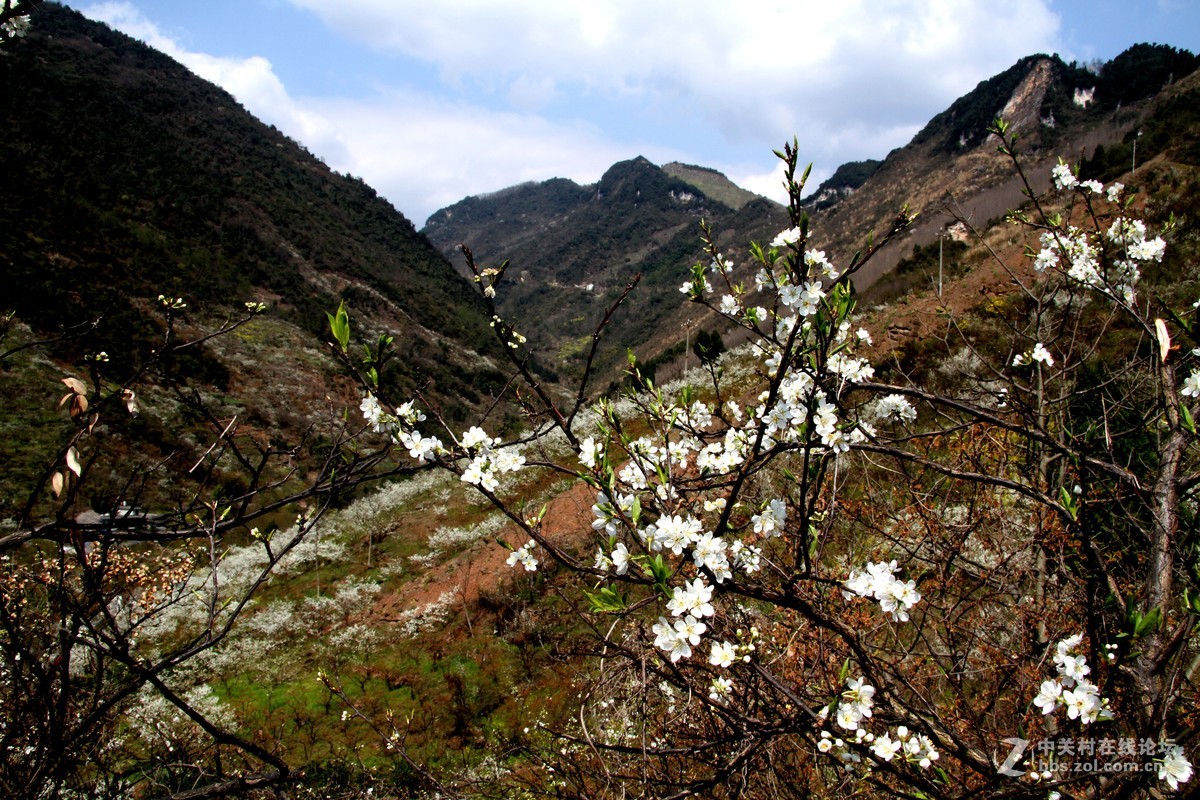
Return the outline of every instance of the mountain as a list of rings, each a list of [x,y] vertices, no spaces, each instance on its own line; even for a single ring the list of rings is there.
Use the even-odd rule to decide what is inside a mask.
[[[642,285],[616,318],[599,363],[612,374],[629,346],[654,362],[683,354],[692,327],[722,329],[722,321],[685,303],[674,293],[692,263],[705,257],[697,235],[700,218],[710,224],[736,264],[741,243],[769,241],[788,222],[780,207],[739,189],[714,169],[678,164],[658,166],[639,158],[614,165],[595,186],[581,186],[564,179],[524,184],[483,196],[471,197],[433,214],[422,231],[452,260],[463,242],[484,262],[511,260],[513,279],[497,298],[502,311],[519,319],[553,370],[568,375],[578,372],[596,322],[634,274],[643,274]],[[1032,55],[979,85],[936,116],[905,146],[878,160],[845,163],[807,199],[805,206],[814,219],[815,244],[827,250],[836,263],[847,263],[871,233],[884,229],[906,203],[919,219],[910,234],[881,252],[855,279],[863,291],[919,246],[935,241],[949,220],[947,202],[980,224],[1021,203],[1021,189],[1006,159],[996,153],[986,129],[998,115],[1019,132],[1031,165],[1040,167],[1060,156],[1077,159],[1100,150],[1100,158],[1115,163],[1123,159],[1137,130],[1160,131],[1159,114],[1184,127],[1169,136],[1177,149],[1188,129],[1187,108],[1200,106],[1192,92],[1168,102],[1199,62],[1195,55],[1163,46],[1137,44],[1095,72],[1052,56]],[[1145,158],[1165,146],[1165,131],[1141,142]]]
[[[853,192],[842,194],[813,213],[820,245],[843,259],[859,247],[869,231],[882,229],[905,203],[919,217],[909,236],[881,253],[858,277],[857,286],[863,290],[889,271],[916,246],[932,243],[951,219],[948,206],[980,226],[1023,202],[1022,187],[985,129],[1000,116],[1020,135],[1019,146],[1037,188],[1045,188],[1048,167],[1059,158],[1080,163],[1100,149],[1118,170],[1129,163],[1133,142],[1141,131],[1140,157],[1146,160],[1169,146],[1186,163],[1194,164],[1196,127],[1194,110],[1200,101],[1189,78],[1200,64],[1198,56],[1166,46],[1141,44],[1131,47],[1095,72],[1052,56],[1036,55],[1023,58],[1006,71],[986,80],[935,117],[905,146],[891,152]]]
[[[639,288],[613,318],[610,334],[603,340],[597,363],[602,374],[611,379],[624,360],[627,348],[638,347],[640,357],[652,359],[682,345],[689,334],[684,324],[717,325],[715,320],[683,303],[677,290],[692,263],[704,257],[699,225],[703,219],[730,244],[773,234],[786,216],[778,205],[739,189],[717,171],[677,164],[660,167],[640,157],[613,165],[595,185],[581,186],[564,179],[524,184],[485,196],[470,197],[431,215],[423,231],[448,257],[461,259],[459,243],[467,243],[481,264],[509,260],[512,266],[496,297],[500,311],[513,317],[539,352],[552,354],[545,365],[565,378],[579,375],[597,323],[635,275],[642,275]]]
[[[745,243],[769,241],[788,222],[780,206],[739,189],[717,171],[693,165],[655,165],[642,157],[615,164],[592,186],[557,178],[466,199],[434,214],[422,233],[360,180],[336,174],[297,144],[247,114],[232,97],[161,54],[56,4],[43,4],[30,35],[0,57],[1,164],[8,186],[0,202],[0,302],[16,319],[4,347],[50,337],[49,362],[27,352],[0,368],[0,398],[9,405],[0,425],[7,479],[42,461],[55,444],[52,388],[64,374],[81,374],[87,356],[104,353],[112,376],[133,370],[162,337],[157,295],[184,298],[180,332],[201,334],[250,302],[266,303],[268,312],[238,333],[181,355],[176,372],[213,398],[252,396],[263,402],[252,409],[229,398],[226,411],[250,431],[301,434],[327,411],[329,397],[353,400],[353,392],[326,347],[325,313],[346,299],[358,333],[395,335],[398,354],[382,378],[397,396],[420,386],[451,422],[465,419],[504,385],[484,306],[463,276],[458,243],[467,242],[483,264],[512,261],[496,302],[532,341],[542,376],[569,380],[581,374],[593,331],[628,283],[641,274],[641,286],[612,318],[596,362],[595,392],[619,379],[627,348],[635,348],[647,369],[670,362],[678,370],[697,338],[729,334],[722,318],[684,301],[677,291],[691,263],[708,258],[699,237],[701,219],[711,225],[723,253],[739,266],[733,279],[747,283]],[[1050,56],[1029,56],[956,101],[886,159],[842,165],[809,202],[818,246],[843,265],[871,232],[880,230],[905,202],[921,215],[911,235],[873,261],[856,280],[862,291],[944,230],[947,201],[981,226],[1021,202],[1020,187],[981,129],[999,113],[1021,133],[1032,175],[1061,155],[1080,162],[1085,176],[1111,180],[1131,165],[1166,155],[1180,165],[1200,165],[1196,55],[1166,47],[1137,44],[1095,72]],[[167,404],[145,406],[161,451],[193,456],[203,448]],[[13,500],[6,483],[0,505]]]
[[[684,164],[677,162],[670,162],[662,166],[663,171],[670,176],[684,181],[690,184],[710,198],[736,210],[740,209],[748,203],[762,197],[735,184],[719,171],[701,166]]]
[[[876,173],[883,162],[877,160],[870,159],[862,161],[847,162],[839,166],[832,176],[821,184],[804,202],[805,207],[811,210],[818,211],[830,208],[851,195]]]
[[[400,395],[428,382],[427,393],[457,419],[503,384],[485,310],[476,292],[402,215],[361,180],[335,173],[301,146],[254,118],[227,94],[166,56],[60,5],[40,5],[28,36],[0,53],[0,164],[6,187],[0,202],[0,312],[13,311],[28,339],[52,337],[81,324],[87,332],[58,341],[48,352],[66,368],[79,369],[84,355],[105,352],[114,377],[128,371],[162,338],[156,298],[161,294],[187,302],[180,322],[190,332],[211,328],[249,302],[264,302],[269,309],[240,335],[197,348],[186,367],[191,379],[218,394],[235,385],[267,401],[259,427],[299,433],[328,410],[327,395],[347,390],[339,368],[328,355],[326,314],[345,298],[358,333],[390,332],[400,354],[383,378]],[[2,394],[22,403],[29,394],[9,365]],[[6,415],[5,435],[25,424],[16,413]]]

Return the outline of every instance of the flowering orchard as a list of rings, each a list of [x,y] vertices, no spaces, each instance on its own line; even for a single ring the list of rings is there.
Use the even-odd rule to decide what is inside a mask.
[[[1029,247],[1015,259],[980,232],[977,247],[1008,271],[1016,289],[999,313],[948,316],[943,355],[956,373],[936,386],[881,359],[856,312],[852,278],[858,269],[911,221],[907,213],[845,265],[812,247],[794,146],[783,150],[792,227],[737,260],[720,252],[705,228],[706,253],[679,290],[748,333],[757,378],[731,382],[720,362],[708,366],[703,383],[671,392],[655,386],[619,404],[601,398],[583,427],[587,379],[569,403],[560,403],[529,373],[523,337],[494,311],[506,266],[482,270],[466,252],[498,335],[509,347],[530,429],[518,440],[502,443],[478,426],[456,434],[417,398],[389,411],[367,366],[362,413],[414,460],[451,470],[501,509],[525,538],[507,562],[521,573],[553,563],[587,577],[586,614],[599,634],[594,681],[583,691],[577,727],[546,733],[541,789],[578,796],[826,796],[845,791],[925,797],[1043,797],[1158,796],[1189,783],[1196,751],[1196,683],[1199,667],[1195,402],[1200,395],[1196,308],[1174,308],[1175,289],[1195,281],[1194,265],[1177,265],[1174,283],[1163,281],[1168,241],[1135,215],[1138,200],[1121,186],[1078,180],[1068,164],[1055,166],[1051,193],[1035,196],[1009,219]],[[542,531],[542,513],[500,483],[503,474],[535,469],[574,475],[594,491],[592,552],[581,553]],[[1112,770],[1074,751],[1037,746],[1084,734],[1153,743],[1136,751],[1137,770]],[[576,457],[561,463],[534,458],[532,444],[553,430],[570,442]],[[991,133],[1024,179],[1009,130],[999,120]],[[349,318],[331,317],[337,350],[347,353]],[[596,327],[598,342],[615,306]]]
[[[0,790],[5,798],[218,797],[291,781],[297,776],[272,743],[262,745],[205,683],[222,672],[216,665],[238,640],[265,638],[248,625],[245,637],[239,624],[269,579],[315,561],[323,550],[312,530],[334,498],[388,472],[384,453],[359,450],[353,460],[342,459],[340,447],[351,447],[353,436],[337,418],[314,425],[310,439],[285,448],[245,436],[212,398],[185,388],[185,379],[171,367],[171,357],[257,322],[266,306],[253,300],[212,327],[189,321],[186,300],[159,295],[155,310],[162,337],[129,373],[113,366],[104,351],[84,355],[85,372],[61,377],[54,461],[36,475],[30,496],[0,528]],[[121,432],[163,391],[173,392],[201,424],[191,429],[201,447],[185,466],[169,457],[147,466],[131,458]],[[41,344],[9,314],[0,323],[0,360],[7,366]],[[118,490],[94,513],[94,490],[110,471],[123,477]],[[295,522],[286,530],[276,530],[273,520],[282,512]],[[152,489],[164,484],[176,490],[169,503]],[[302,480],[295,475],[297,462],[312,467]],[[222,477],[237,474],[242,481],[222,486]]]

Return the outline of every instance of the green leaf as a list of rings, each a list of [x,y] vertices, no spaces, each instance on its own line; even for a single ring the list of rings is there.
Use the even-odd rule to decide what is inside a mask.
[[[605,587],[594,593],[583,590],[589,602],[590,609],[595,613],[618,613],[627,610],[627,604],[623,596],[619,595],[611,587]]]
[[[327,313],[331,332],[338,346],[341,353],[347,353],[350,339],[350,326],[347,312],[345,308],[344,301],[341,301],[336,314],[331,314]]]
[[[818,529],[813,525],[810,524],[808,529],[809,533],[809,537],[808,556],[811,562],[815,560],[820,548],[820,538]]]
[[[1078,522],[1079,505],[1077,498],[1064,486],[1059,486],[1059,496],[1060,502],[1064,510],[1070,517],[1074,521]]]
[[[1158,628],[1161,622],[1161,610],[1157,607],[1144,614],[1134,610],[1130,612],[1130,620],[1132,624],[1133,632],[1133,636],[1138,637],[1148,635]]]
[[[646,565],[655,581],[657,588],[665,595],[670,595],[669,582],[672,573],[670,568],[665,561],[662,554],[659,553],[647,560]]]
[[[1185,610],[1200,615],[1200,595],[1196,596],[1192,596],[1187,588],[1184,589],[1183,597]]]
[[[1195,423],[1190,411],[1185,403],[1180,403],[1180,409],[1183,427],[1190,433],[1194,435],[1197,433]]]

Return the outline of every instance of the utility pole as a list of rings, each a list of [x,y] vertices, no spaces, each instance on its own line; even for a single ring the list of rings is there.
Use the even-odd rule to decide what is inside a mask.
[[[685,360],[683,374],[683,378],[686,384],[688,376],[690,345],[690,333],[691,321],[686,319],[682,326],[685,330]]]
[[[938,285],[938,295],[939,301],[942,297],[943,283],[943,254],[944,232],[944,228],[939,230],[939,262]]]

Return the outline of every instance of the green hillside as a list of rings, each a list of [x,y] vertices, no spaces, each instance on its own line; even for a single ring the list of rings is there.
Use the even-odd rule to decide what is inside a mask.
[[[717,319],[690,310],[677,290],[689,266],[704,256],[699,227],[703,219],[730,244],[769,238],[785,221],[784,209],[762,198],[755,200],[725,192],[737,205],[736,209],[700,191],[696,175],[701,175],[720,192],[729,182],[717,173],[688,167],[679,178],[680,165],[660,167],[641,157],[613,165],[595,185],[581,186],[562,179],[517,186],[485,197],[470,197],[432,215],[423,231],[452,259],[459,242],[467,243],[480,261],[510,260],[512,266],[496,299],[501,310],[512,316],[543,357],[543,363],[565,378],[578,374],[592,333],[606,310],[635,276],[641,274],[639,289],[616,315],[598,357],[599,370],[610,380],[625,361],[627,348],[636,347],[640,355],[654,358],[675,347],[681,354],[687,335],[682,327],[689,313],[704,325],[719,326]],[[740,262],[737,250],[726,255]]]
[[[105,353],[104,377],[121,382],[140,368],[164,337],[157,296],[183,299],[187,309],[177,315],[181,333],[197,334],[245,311],[245,302],[263,303],[267,310],[240,334],[190,349],[164,366],[205,392],[228,397],[234,388],[260,396],[269,410],[252,413],[237,402],[224,407],[246,427],[294,440],[328,413],[328,397],[348,390],[326,348],[326,313],[345,300],[364,336],[386,331],[397,341],[397,354],[383,374],[384,385],[401,394],[420,387],[458,420],[500,388],[496,346],[479,295],[402,215],[361,180],[335,173],[302,147],[248,114],[229,94],[198,78],[168,57],[60,5],[40,5],[30,35],[6,48],[0,60],[0,167],[6,179],[0,202],[0,312],[16,314],[10,346],[37,339],[55,339],[46,352],[67,370],[79,371],[90,354]],[[42,419],[46,399],[26,391],[28,379],[57,381],[56,371],[26,354],[0,374],[0,393],[13,400],[3,421],[0,456],[10,463],[35,463],[53,448],[53,424]],[[152,402],[152,392],[144,399],[161,445],[142,452],[146,460],[180,450],[195,456],[204,451],[170,403]],[[0,480],[0,510],[22,501],[28,474],[9,469]],[[16,431],[34,433],[17,448]]]
[[[8,185],[0,204],[0,292],[4,305],[40,332],[100,318],[96,332],[70,345],[72,354],[101,349],[123,358],[137,338],[138,301],[162,294],[185,297],[191,306],[215,311],[251,300],[265,300],[275,315],[317,336],[323,336],[324,314],[344,296],[351,307],[410,342],[403,381],[411,385],[419,372],[436,375],[447,398],[471,385],[471,378],[446,370],[446,352],[469,373],[466,355],[487,340],[486,317],[469,287],[401,214],[360,180],[334,173],[299,145],[250,116],[229,94],[198,78],[166,56],[58,5],[44,4],[28,37],[1,58],[0,161]]]

